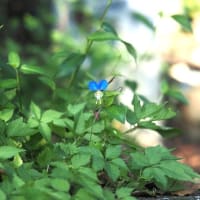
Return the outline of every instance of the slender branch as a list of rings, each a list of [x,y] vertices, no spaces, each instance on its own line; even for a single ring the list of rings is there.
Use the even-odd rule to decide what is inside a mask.
[[[21,87],[20,74],[18,69],[15,70],[16,74],[17,88],[17,93],[19,104],[19,108],[21,114],[22,112],[22,106],[23,108],[22,104],[21,91]]]
[[[112,0],[108,0],[107,3],[106,8],[105,8],[103,13],[101,17],[100,18],[100,28],[102,26],[104,19],[112,3]]]
[[[72,75],[69,81],[68,86],[68,87],[72,87],[71,86],[74,82],[76,78],[77,77],[80,70],[81,66],[88,55],[93,43],[93,41],[91,40],[87,40],[87,43],[84,55],[84,57],[81,63],[77,66],[75,71]],[[102,16],[100,18],[100,24],[99,29],[100,29],[103,23],[105,17],[112,3],[112,0],[108,0],[107,3],[106,7],[103,12]]]
[[[124,132],[123,133],[123,134],[127,134],[131,132],[132,132],[138,128],[136,125],[135,127],[131,128]]]

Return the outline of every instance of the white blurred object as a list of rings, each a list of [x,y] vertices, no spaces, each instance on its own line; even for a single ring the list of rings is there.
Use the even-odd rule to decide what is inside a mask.
[[[177,63],[179,64],[175,64],[170,67],[169,74],[171,77],[180,82],[183,83],[187,84],[191,86],[200,86],[200,71],[195,70],[190,68],[186,63]]]
[[[139,145],[143,147],[147,147],[161,145],[163,144],[163,140],[161,135],[157,132],[153,130],[147,129],[143,129],[139,128],[134,131],[127,134],[126,133],[127,138],[129,138],[136,142]]]

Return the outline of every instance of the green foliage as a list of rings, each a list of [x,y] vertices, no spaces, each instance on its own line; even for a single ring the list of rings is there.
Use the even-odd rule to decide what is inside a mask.
[[[180,24],[183,29],[184,30],[188,32],[192,32],[192,27],[188,17],[189,16],[183,15],[176,14],[176,15],[171,16],[176,22]]]
[[[137,53],[135,48],[129,43],[121,39],[111,23],[105,22],[104,17],[110,5],[110,0],[101,19],[100,26],[94,32],[84,35],[87,40],[86,44],[74,41],[70,38],[59,36],[62,40],[55,44],[63,51],[57,52],[53,55],[38,46],[31,45],[29,50],[25,47],[20,47],[13,41],[8,42],[9,46],[8,61],[1,63],[2,67],[0,71],[0,92],[1,96],[0,103],[0,199],[23,200],[27,199],[58,200],[66,199],[93,200],[112,200],[116,199],[125,200],[134,200],[134,191],[144,191],[150,193],[156,192],[161,193],[176,190],[184,181],[192,181],[199,176],[189,167],[180,163],[176,157],[172,155],[170,150],[160,146],[143,149],[127,139],[125,133],[137,128],[143,128],[156,130],[161,134],[175,131],[170,127],[165,127],[157,124],[158,121],[175,117],[175,112],[165,103],[159,105],[149,101],[144,97],[136,93],[137,83],[133,81],[128,81],[124,83],[134,91],[133,105],[131,109],[119,103],[118,97],[122,91],[117,90],[110,91],[109,86],[114,79],[108,83],[108,90],[103,91],[102,103],[96,104],[94,92],[87,89],[88,77],[96,77],[98,73],[102,75],[102,67],[115,63],[119,56],[115,51],[116,42],[124,43],[126,51],[137,61]],[[26,14],[23,19],[26,29],[37,35],[43,32],[42,25],[36,17]],[[121,124],[129,122],[134,127],[124,133],[113,126],[113,119]],[[177,99],[184,99],[177,93],[171,91],[167,85],[163,85],[163,93],[173,96]],[[137,16],[149,26],[151,25],[143,16]],[[31,50],[36,56],[30,58],[26,52]],[[148,184],[154,184],[155,189],[147,188]]]

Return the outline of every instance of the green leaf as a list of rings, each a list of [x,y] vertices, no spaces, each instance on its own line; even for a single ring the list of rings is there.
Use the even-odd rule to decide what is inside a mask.
[[[143,152],[134,152],[136,153],[131,153],[131,166],[132,168],[138,170],[136,169],[141,169],[145,167],[149,166],[149,163],[145,156]]]
[[[99,31],[97,31],[95,32],[90,35],[89,35],[88,39],[94,41],[100,41],[115,40],[119,40],[119,37],[113,33],[111,32]]]
[[[105,200],[116,200],[114,193],[108,188],[104,188],[103,193],[103,194],[105,198]]]
[[[0,159],[4,160],[7,159],[11,158],[19,153],[25,151],[22,149],[11,146],[0,146]]]
[[[128,109],[127,111],[126,120],[132,125],[136,125],[134,124],[138,123],[139,120],[138,119],[135,112],[132,111]]]
[[[155,147],[149,147],[145,149],[145,156],[148,161],[149,164],[152,165],[159,163],[161,161],[163,154],[164,153],[165,156],[165,152],[164,151],[163,153],[162,147],[158,146]]]
[[[176,100],[182,103],[187,105],[189,103],[186,97],[179,91],[174,89],[170,89],[166,94],[167,95],[174,98]]]
[[[69,114],[74,116],[78,114],[84,109],[86,104],[84,103],[79,103],[81,104],[76,104],[74,105],[70,104],[67,106],[67,110],[69,113]]]
[[[138,20],[137,21],[142,23],[147,26],[147,27],[153,31],[155,31],[155,27],[153,23],[149,20],[150,19],[141,13],[135,11],[132,13],[132,18],[133,16],[134,20]]]
[[[103,22],[101,27],[105,32],[109,32],[115,35],[116,36],[117,36],[117,32],[116,31],[112,25],[106,22]]]
[[[6,200],[7,198],[5,193],[0,189],[0,199],[2,200]]]
[[[17,83],[16,79],[8,79],[4,80],[0,80],[0,88],[7,89],[16,88],[17,87]]]
[[[107,146],[105,154],[106,159],[113,159],[118,157],[122,154],[121,153],[122,150],[120,145],[111,145],[113,146],[109,145],[111,146]]]
[[[101,157],[97,156],[93,156],[92,159],[92,168],[96,171],[98,171],[103,170],[103,169],[105,165],[104,159]]]
[[[126,80],[125,83],[125,85],[129,87],[133,92],[135,92],[138,86],[137,82],[136,81]]]
[[[84,187],[87,191],[88,192],[94,197],[96,197],[92,199],[104,199],[102,187],[97,183],[94,181],[83,175],[79,175],[77,178],[77,182]]]
[[[85,117],[83,113],[81,113],[77,121],[75,129],[75,132],[79,135],[83,134],[85,132],[86,128],[85,125],[86,127],[86,121]]]
[[[42,136],[49,142],[51,141],[51,130],[49,126],[47,126],[49,125],[43,122],[42,121],[39,125],[39,130]]]
[[[122,188],[118,188],[116,191],[116,192],[118,199],[123,199],[127,197],[130,197],[133,190],[133,188],[125,187],[120,187]]]
[[[93,195],[89,193],[89,192],[82,188],[78,190],[74,196],[74,199],[79,200],[87,200],[85,199],[90,200],[94,200],[94,199]]]
[[[105,128],[105,124],[103,120],[95,122],[92,126],[87,129],[88,132],[92,130],[92,133],[101,133]]]
[[[193,181],[193,180],[195,176],[198,177],[199,175],[195,173],[191,174],[191,170],[192,171],[189,167],[185,167],[185,165],[175,160],[165,160],[167,161],[163,161],[159,166],[161,169],[166,175],[167,176],[173,179],[183,181]]]
[[[129,43],[124,41],[122,41],[126,47],[126,48],[129,53],[135,60],[136,63],[137,61],[137,52],[135,48]]]
[[[6,122],[11,119],[13,115],[14,109],[8,108],[1,110],[0,113],[0,119]]]
[[[31,112],[35,117],[37,120],[40,120],[41,116],[41,111],[39,107],[40,106],[38,106],[33,102],[31,102],[30,107]]]
[[[70,188],[69,182],[67,180],[56,178],[52,179],[50,179],[50,183],[51,187],[55,189],[57,191],[59,191],[68,192]]]
[[[18,68],[20,65],[20,59],[19,55],[15,52],[10,52],[8,55],[8,63],[14,68]]]
[[[55,119],[59,119],[63,114],[62,112],[57,112],[59,111],[48,109],[50,110],[45,111],[42,115],[41,120],[42,122],[47,123],[54,121]]]
[[[85,176],[87,178],[95,182],[98,182],[99,181],[97,175],[97,173],[91,168],[86,167],[82,167],[78,169],[78,170],[80,174]]]
[[[71,160],[72,164],[74,168],[79,168],[79,167],[87,165],[90,161],[91,159],[91,155],[87,154],[76,154],[78,155],[74,155]]]
[[[84,54],[76,53],[71,53],[68,57],[64,59],[64,61],[60,64],[60,68],[58,73],[57,76],[59,78],[61,78],[67,76],[76,70],[83,62],[85,58],[85,55]]]
[[[136,94],[134,94],[134,97],[132,103],[134,107],[134,110],[136,117],[140,119],[141,111],[142,108],[140,100],[138,95]]]
[[[125,123],[126,117],[126,113],[127,109],[126,107],[121,105],[117,106],[118,105],[113,105],[109,107],[106,109],[106,111],[108,114],[110,118],[115,119],[123,123]]]
[[[111,162],[111,163],[116,165],[117,166],[121,169],[125,171],[128,171],[128,169],[127,165],[123,159],[121,158],[114,158]]]
[[[181,15],[177,14],[178,15],[173,15],[171,16],[176,22],[180,24],[182,28],[186,31],[191,32],[193,31],[192,28],[191,24],[188,18],[189,17],[185,15]]]
[[[56,85],[54,81],[50,78],[48,77],[42,76],[38,78],[41,82],[48,86],[50,89],[54,91],[56,89]]]
[[[51,161],[53,157],[53,153],[51,149],[47,147],[39,153],[37,158],[37,162],[41,167],[45,167],[50,164]]]
[[[116,181],[117,181],[117,180],[120,176],[120,172],[119,168],[115,165],[111,163],[107,162],[105,165],[105,170],[110,178],[112,179],[110,180]]]
[[[8,136],[13,137],[17,136],[20,137],[24,136],[28,136],[32,135],[36,133],[36,130],[33,129],[29,127],[30,126],[26,123],[22,121],[24,120],[22,118],[18,118],[18,119],[12,121],[8,124],[7,131]]]
[[[144,169],[144,170],[142,174],[142,176],[146,179],[150,181],[153,180],[157,183],[156,185],[163,190],[166,190],[167,188],[168,180],[165,174],[160,168],[156,167],[151,167]]]
[[[32,66],[23,64],[20,68],[20,71],[25,74],[34,74],[47,75],[47,73],[43,68],[36,66]]]

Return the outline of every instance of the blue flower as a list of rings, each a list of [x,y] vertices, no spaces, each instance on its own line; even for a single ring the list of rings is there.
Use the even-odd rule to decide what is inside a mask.
[[[108,84],[109,83],[105,80],[100,80],[99,82],[91,81],[89,82],[88,86],[89,90],[94,91],[103,91],[107,88]]]
[[[96,104],[101,104],[102,102],[102,100],[101,100],[103,96],[103,92],[102,91],[106,90],[107,86],[108,86],[108,82],[105,80],[100,80],[99,82],[91,81],[89,82],[88,87],[90,91],[95,91],[95,94],[94,95],[96,99]]]

